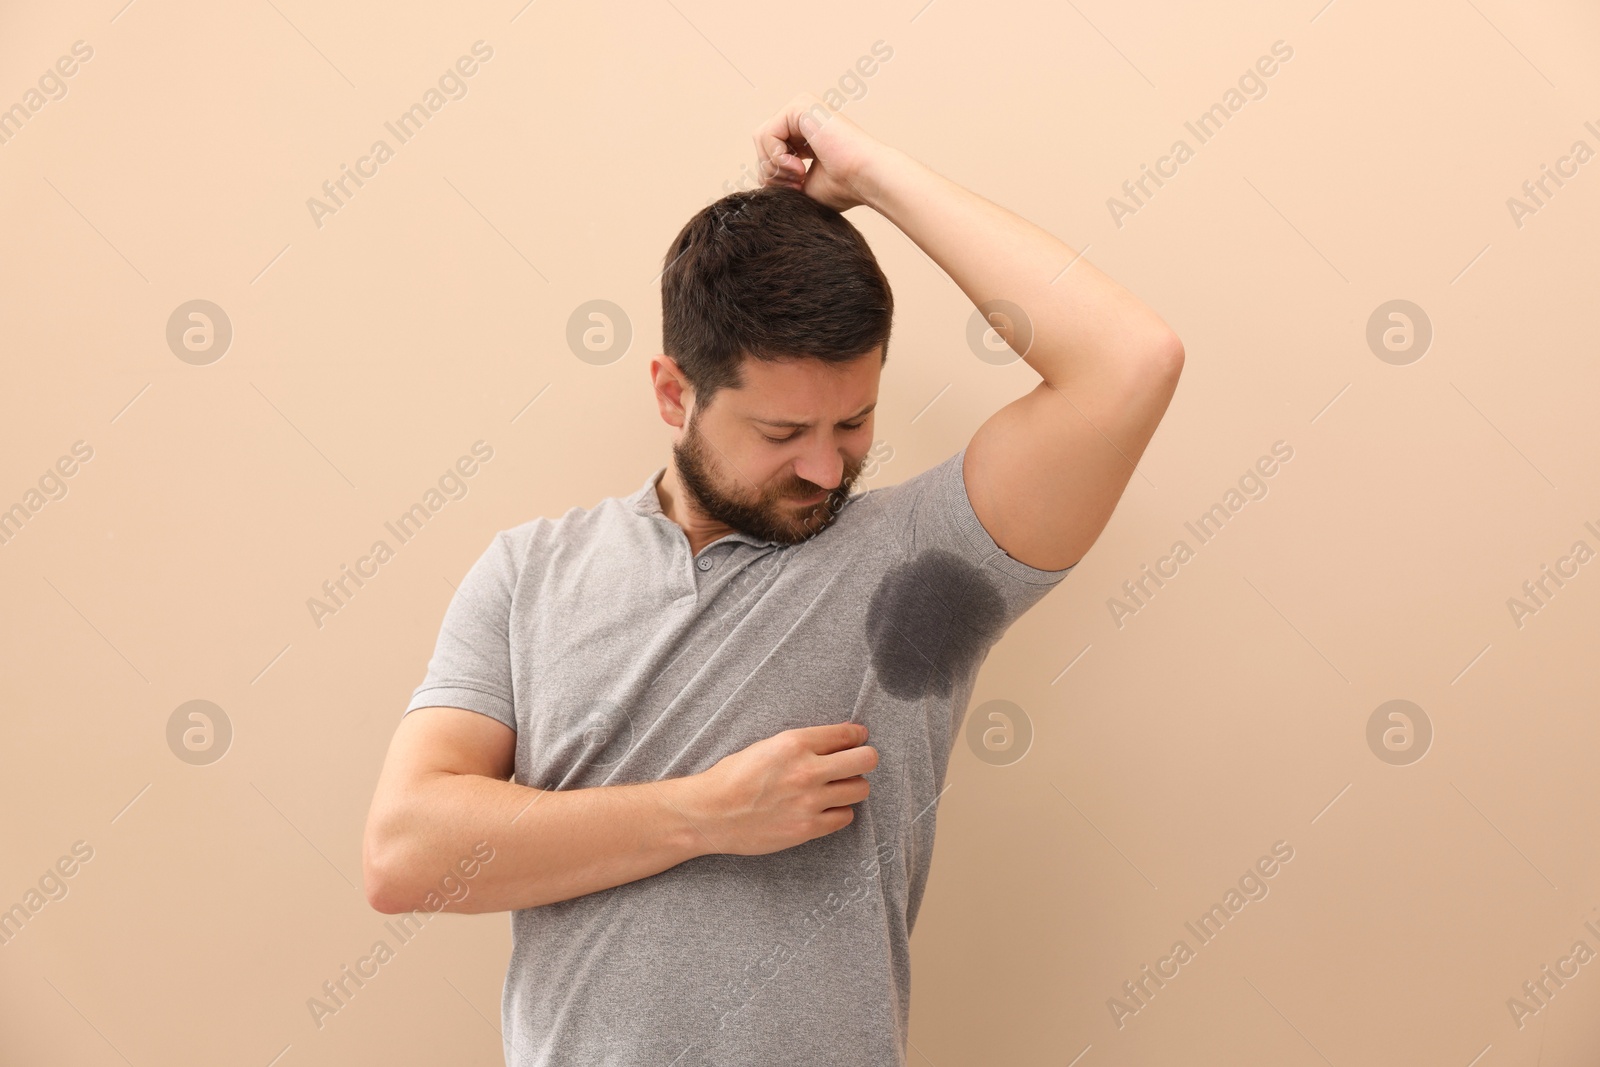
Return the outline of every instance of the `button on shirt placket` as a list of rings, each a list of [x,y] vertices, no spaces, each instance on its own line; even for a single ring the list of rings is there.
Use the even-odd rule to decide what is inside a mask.
[[[721,575],[721,570],[718,566],[719,554],[730,551],[732,546],[721,541],[703,548],[698,555],[690,553],[691,568],[686,572],[689,576],[688,582],[694,588],[696,601],[706,596]]]
[[[733,551],[733,545],[720,541],[702,549],[698,556],[693,557],[693,568],[690,572],[697,591],[703,594],[720,575],[721,571],[719,567],[720,553],[727,553]]]

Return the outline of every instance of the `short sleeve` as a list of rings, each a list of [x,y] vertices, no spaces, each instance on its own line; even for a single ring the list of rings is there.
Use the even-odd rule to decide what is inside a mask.
[[[862,498],[872,500],[891,546],[900,554],[905,575],[914,578],[972,628],[993,642],[1078,565],[1049,571],[1028,565],[1008,555],[981,524],[972,506],[963,474],[964,448],[941,463],[894,486],[875,490]]]
[[[456,707],[486,715],[516,730],[509,631],[509,620],[517,574],[510,543],[502,530],[467,572],[448,605],[424,680],[414,692],[402,716],[420,707],[441,706]]]

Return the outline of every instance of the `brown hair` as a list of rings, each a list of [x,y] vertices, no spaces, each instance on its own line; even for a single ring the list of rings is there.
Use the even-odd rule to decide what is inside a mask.
[[[772,362],[810,357],[833,363],[847,362],[883,346],[882,362],[886,361],[893,306],[891,288],[864,237],[841,213],[790,187],[769,186],[729,194],[693,215],[669,247],[662,276],[663,351],[680,365],[702,407],[722,388],[741,388],[740,364],[745,355]]]

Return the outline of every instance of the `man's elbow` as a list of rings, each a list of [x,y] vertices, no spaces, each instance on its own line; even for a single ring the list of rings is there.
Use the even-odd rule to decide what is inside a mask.
[[[1129,361],[1134,369],[1127,382],[1130,397],[1136,397],[1165,407],[1175,393],[1185,360],[1184,346],[1177,335],[1169,330],[1164,329],[1138,347],[1139,357]]]
[[[365,893],[368,904],[377,912],[391,915],[413,910],[413,906],[405,902],[403,896],[395,891],[392,883],[386,880],[376,880],[369,871],[364,878]]]
[[[406,865],[396,854],[392,834],[385,834],[378,822],[370,819],[363,839],[362,860],[363,886],[368,905],[380,913],[396,914],[413,909],[412,894],[404,876]]]
[[[1164,328],[1149,346],[1149,359],[1157,372],[1175,381],[1181,373],[1185,359],[1185,349],[1179,336],[1169,328]]]

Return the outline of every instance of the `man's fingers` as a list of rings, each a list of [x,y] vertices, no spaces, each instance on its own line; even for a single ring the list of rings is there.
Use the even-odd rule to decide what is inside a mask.
[[[805,170],[804,163],[795,154],[785,152],[773,157],[769,161],[774,170],[786,177],[793,178],[803,177]]]
[[[790,152],[789,143],[792,139],[796,141],[801,139],[792,127],[790,111],[784,111],[775,115],[756,131],[754,137],[759,158],[766,160],[774,160]]]
[[[816,762],[819,780],[826,782],[842,781],[863,776],[877,768],[879,761],[879,754],[876,748],[870,745],[863,744],[855,747],[819,756]]]
[[[806,94],[802,94],[773,116],[756,131],[753,138],[764,177],[781,175],[790,178],[803,178],[805,171],[803,160],[817,158],[808,141],[808,135],[821,127],[819,116],[832,117],[825,105]]]
[[[801,188],[806,174],[804,163],[792,155],[786,154],[773,158],[762,158],[758,160],[758,169],[764,184],[772,185],[779,184]]]
[[[818,98],[806,92],[792,99],[785,110],[785,116],[792,132],[802,140],[814,135],[821,125],[833,117],[834,112]]]
[[[776,161],[789,152],[786,143],[780,138],[762,133],[755,137],[758,158],[765,162],[776,165]]]
[[[823,130],[838,115],[812,93],[799,94],[753,133],[756,155],[762,185],[793,187],[838,210],[866,202],[851,180],[851,173],[864,153],[859,132],[847,119],[840,128]],[[822,144],[820,153],[815,146]]]
[[[798,735],[808,751],[820,756],[856,748],[864,743],[866,736],[866,728],[855,721],[810,727],[797,728],[792,732]]]
[[[763,180],[767,181],[778,180],[788,176],[790,172],[784,165],[784,159],[790,157],[786,143],[780,139],[767,136],[763,132],[754,138],[757,151],[758,169]]]

